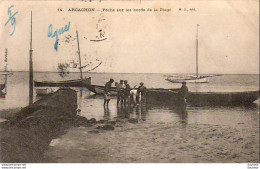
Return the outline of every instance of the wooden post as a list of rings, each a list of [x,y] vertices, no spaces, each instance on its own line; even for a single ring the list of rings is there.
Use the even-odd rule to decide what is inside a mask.
[[[30,45],[30,49],[29,54],[30,52],[29,59],[29,104],[31,105],[33,102],[33,69],[32,54],[33,50],[32,49],[32,10],[31,13],[31,34]]]
[[[83,79],[82,70],[81,62],[80,51],[79,40],[78,35],[78,31],[76,30],[77,41],[78,47],[79,60],[79,64],[80,68],[79,66],[80,71],[81,79]]]
[[[198,78],[199,77],[198,72],[198,28],[199,24],[197,24],[197,28],[196,41],[196,77]]]
[[[8,56],[8,51],[6,47],[5,52],[5,70],[4,71],[6,72],[5,79],[5,84],[4,82],[5,86],[5,94],[7,94],[7,80],[8,72],[7,68],[8,60],[7,62]]]

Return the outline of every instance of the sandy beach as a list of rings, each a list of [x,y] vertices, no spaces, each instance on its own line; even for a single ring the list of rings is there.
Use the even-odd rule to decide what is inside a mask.
[[[259,163],[259,126],[252,128],[243,126],[243,130],[239,130],[234,127],[219,125],[197,124],[173,123],[165,123],[162,121],[155,124],[150,124],[138,119],[125,120],[116,121],[115,130],[111,131],[107,131],[96,129],[98,125],[90,127],[78,127],[70,128],[67,133],[59,138],[52,140],[49,148],[45,153],[45,159],[51,159],[53,160],[41,162],[51,162],[88,163],[149,163],[153,162],[174,163]],[[242,122],[236,125],[245,125]],[[114,122],[113,120],[110,124]]]

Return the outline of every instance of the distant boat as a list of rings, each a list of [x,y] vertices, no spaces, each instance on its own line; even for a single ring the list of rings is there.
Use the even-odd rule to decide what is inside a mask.
[[[83,69],[81,65],[80,48],[79,44],[78,31],[76,31],[77,41],[78,46],[79,62],[80,75],[80,79],[69,80],[61,81],[34,81],[34,86],[37,87],[44,87],[42,86],[49,87],[65,87],[63,86],[72,87],[87,87],[85,86],[91,84],[91,77],[85,78],[83,78],[82,69]],[[70,63],[74,64],[73,65],[74,68],[75,66],[75,65],[74,61]]]
[[[70,80],[62,81],[44,81],[38,82],[40,81],[34,81],[34,86],[37,87],[44,87],[42,86],[49,87],[66,87],[64,86],[69,87],[85,87],[90,84],[91,84],[91,77],[83,79]]]
[[[208,77],[207,79],[208,76],[201,76],[197,77],[188,76],[184,77],[168,77],[166,80],[173,83],[180,83],[184,82],[191,83],[208,83],[209,81]],[[211,75],[210,77],[212,77]]]
[[[12,75],[13,73],[12,72],[8,72],[4,71],[5,72],[0,72],[0,75]]]
[[[197,27],[196,42],[196,76],[192,75],[185,76],[179,77],[172,76],[168,76],[165,80],[169,81],[173,83],[180,83],[184,82],[191,83],[208,83],[209,81],[208,77],[212,77],[211,75],[207,76],[200,76],[198,72],[198,26],[199,26],[197,23]]]
[[[188,105],[197,106],[219,105],[247,105],[252,103],[258,99],[259,97],[259,91],[245,91],[243,92],[189,92],[186,100]],[[146,100],[147,104],[160,104],[177,105],[179,104],[178,95],[179,88],[170,89],[156,88],[148,88],[147,91],[146,96]],[[104,94],[104,86],[94,85],[87,85],[87,89],[92,92],[96,94]],[[111,87],[111,92],[112,96],[117,94],[116,87]]]

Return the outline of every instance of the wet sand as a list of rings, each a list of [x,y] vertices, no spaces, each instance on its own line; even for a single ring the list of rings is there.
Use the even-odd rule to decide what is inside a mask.
[[[52,141],[49,148],[45,153],[45,159],[51,159],[53,160],[41,162],[92,163],[151,163],[155,162],[170,163],[259,163],[259,125],[254,128],[245,126],[238,130],[237,127],[220,125],[200,124],[185,124],[185,120],[181,123],[166,123],[162,121],[155,123],[147,123],[141,119],[124,119],[118,120],[114,119],[110,124],[115,123],[115,130],[111,131],[96,129],[99,124],[89,127],[74,127],[68,130],[66,134]],[[246,124],[240,123],[236,125],[244,125]]]

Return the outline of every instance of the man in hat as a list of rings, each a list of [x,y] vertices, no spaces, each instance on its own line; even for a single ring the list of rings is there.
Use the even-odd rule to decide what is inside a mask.
[[[185,105],[186,103],[186,99],[188,95],[188,87],[186,86],[186,82],[182,82],[182,86],[179,91],[178,93],[179,99],[179,101],[181,105]]]
[[[117,105],[118,105],[120,101],[122,106],[123,101],[123,89],[124,83],[123,85],[123,80],[120,80],[120,84],[119,82],[116,86],[117,90]]]
[[[130,85],[129,85],[127,80],[125,80],[124,82],[124,86],[125,84],[123,99],[124,97],[123,101],[124,99],[124,104],[125,106],[127,102],[129,105],[130,101],[130,92],[131,90]]]
[[[107,103],[107,108],[111,97],[111,86],[114,81],[115,80],[111,79],[105,84],[104,93],[104,107]]]
[[[137,102],[140,103],[140,100],[141,102],[145,99],[146,91],[146,87],[145,87],[143,82],[141,82],[139,88],[138,86],[137,95]],[[141,97],[141,100],[140,99]]]

